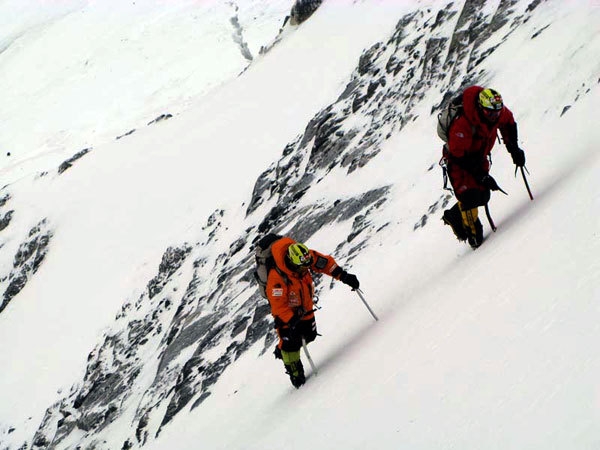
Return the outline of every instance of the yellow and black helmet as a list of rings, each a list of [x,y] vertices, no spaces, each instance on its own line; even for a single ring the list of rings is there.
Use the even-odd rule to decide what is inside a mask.
[[[481,91],[478,98],[479,104],[484,110],[490,110],[497,111],[502,110],[503,106],[503,100],[500,94],[495,90],[490,88],[486,88]]]
[[[307,246],[301,243],[293,243],[288,248],[288,258],[290,263],[295,266],[300,267],[309,267],[312,263],[312,257],[310,251]]]

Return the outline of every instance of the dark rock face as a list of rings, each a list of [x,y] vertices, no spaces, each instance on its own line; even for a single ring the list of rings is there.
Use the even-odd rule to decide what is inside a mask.
[[[91,151],[91,148],[85,148],[77,153],[67,160],[60,164],[59,168],[58,169],[58,174],[62,174],[64,172],[68,169],[71,168],[74,162],[82,157]]]
[[[292,7],[290,14],[290,25],[296,25],[300,24],[308,19],[321,4],[323,0],[297,0]]]
[[[148,283],[148,289],[149,297],[152,298],[161,291],[168,280],[179,268],[191,250],[190,246],[186,246],[183,248],[168,248],[163,257],[159,267],[159,274]]]
[[[8,286],[4,292],[0,306],[0,312],[2,312],[13,298],[21,291],[29,279],[37,272],[47,253],[50,240],[53,233],[49,230],[45,219],[31,229],[27,238],[19,247],[14,257],[13,265],[13,269],[8,277]]]
[[[0,231],[2,231],[8,227],[14,213],[14,210],[10,210],[4,213],[0,208],[0,227]],[[1,208],[4,209],[4,206],[7,204],[11,197],[9,193],[0,196],[0,207]],[[3,246],[0,244],[0,248]]]
[[[10,200],[11,197],[10,194],[7,193],[0,197],[0,207],[4,207],[6,203]]]
[[[119,140],[134,133],[136,130],[137,129],[132,129],[127,132],[123,134],[116,137],[116,138],[114,139]]]
[[[147,125],[150,125],[155,124],[159,122],[167,120],[173,117],[172,114],[168,113],[165,113],[160,115],[148,123]]]
[[[385,206],[392,185],[375,186],[335,200],[308,201],[309,195],[332,174],[349,174],[366,166],[382,151],[384,142],[416,118],[426,94],[432,90],[447,94],[431,107],[431,115],[460,89],[473,82],[484,83],[487,75],[477,67],[498,47],[487,43],[487,38],[501,28],[509,33],[528,18],[514,12],[515,1],[501,2],[496,12],[488,12],[484,0],[467,0],[461,8],[451,4],[439,9],[424,9],[401,17],[390,39],[375,44],[363,53],[345,88],[335,102],[325,107],[310,120],[302,134],[286,145],[280,158],[264,171],[256,181],[245,211],[248,224],[244,231],[234,236],[228,230],[231,219],[227,210],[216,210],[201,229],[199,241],[166,249],[156,273],[138,299],[126,300],[112,328],[89,354],[85,378],[73,386],[71,394],[49,408],[33,440],[39,447],[55,448],[73,433],[79,433],[81,442],[92,444],[109,423],[119,420],[125,407],[135,410],[135,423],[122,448],[142,446],[183,410],[200,407],[227,366],[256,345],[260,354],[270,351],[276,339],[268,304],[259,294],[252,275],[254,266],[253,245],[265,232],[287,232],[300,241],[308,241],[316,231],[333,224],[344,222],[351,226],[347,236],[332,236],[332,253],[346,268],[372,238],[389,224],[375,221],[378,210]],[[452,197],[444,194],[415,216],[415,230],[426,226],[429,218],[447,205]],[[18,260],[35,266],[35,252],[25,245]],[[332,286],[329,278],[317,280],[317,292],[322,292]],[[296,2],[310,8],[319,2]],[[436,167],[437,160],[428,163],[429,171]],[[399,152],[419,149],[394,149]],[[447,26],[453,20],[454,30]]]
[[[7,228],[11,221],[14,210],[11,210],[2,216],[0,216],[0,231],[2,231]]]

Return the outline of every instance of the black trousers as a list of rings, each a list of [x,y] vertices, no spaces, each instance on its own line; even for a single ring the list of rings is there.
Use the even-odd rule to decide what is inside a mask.
[[[457,199],[461,202],[462,210],[469,210],[481,206],[485,206],[489,202],[490,198],[490,191],[487,189],[482,190],[478,189],[468,189],[460,195],[456,195]]]
[[[292,328],[287,325],[277,327],[277,331],[280,338],[278,346],[282,351],[293,352],[298,351],[302,346],[302,338],[308,343],[314,341],[317,335],[317,330],[315,318],[313,317],[305,320],[300,320],[296,326]]]

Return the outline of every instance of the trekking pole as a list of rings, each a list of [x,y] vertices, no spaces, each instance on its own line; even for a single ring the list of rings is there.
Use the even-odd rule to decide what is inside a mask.
[[[489,210],[488,204],[486,202],[485,206],[485,210],[488,221],[493,232],[496,232],[496,228],[497,229],[493,221],[490,213]]]
[[[317,370],[315,365],[311,357],[307,347],[306,342],[304,338],[302,338],[302,345],[303,349],[311,367],[314,374],[315,375],[317,375]]]
[[[525,175],[525,170],[529,174],[528,170],[522,166],[520,167],[522,176],[527,190],[530,198],[533,201],[534,198],[530,189],[527,179]],[[518,169],[515,169],[515,177],[516,175],[516,170]]]
[[[356,292],[368,310],[375,320],[377,321],[379,320],[366,301],[361,290],[359,289],[355,289]]]

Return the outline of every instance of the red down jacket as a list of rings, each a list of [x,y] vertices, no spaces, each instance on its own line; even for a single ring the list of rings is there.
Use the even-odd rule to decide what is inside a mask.
[[[486,189],[477,182],[481,177],[489,172],[490,165],[488,157],[494,145],[499,130],[508,150],[517,147],[517,127],[512,113],[505,105],[496,123],[491,124],[484,120],[479,110],[478,101],[478,95],[484,88],[477,86],[471,86],[463,91],[463,114],[454,120],[449,129],[449,139],[447,147],[444,152],[444,156],[448,159],[448,174],[455,193],[458,197],[468,189]]]

